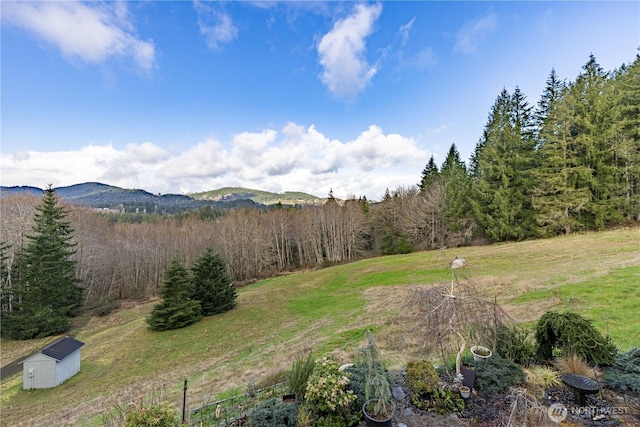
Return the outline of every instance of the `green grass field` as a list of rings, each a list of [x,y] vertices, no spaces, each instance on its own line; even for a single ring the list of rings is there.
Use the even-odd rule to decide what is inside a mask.
[[[404,311],[407,296],[413,287],[452,279],[448,264],[456,255],[469,261],[465,274],[477,283],[488,298],[494,298],[516,322],[531,323],[548,310],[574,310],[592,320],[600,331],[610,334],[621,350],[640,346],[640,228],[627,228],[618,230],[507,244],[416,253],[376,258],[328,268],[279,276],[240,289],[237,309],[209,318],[182,330],[151,333],[144,320],[154,303],[134,305],[102,318],[93,318],[71,333],[86,344],[82,349],[81,372],[56,389],[22,391],[22,374],[3,379],[0,390],[1,425],[102,425],[102,414],[113,413],[115,407],[160,394],[181,405],[183,380],[189,380],[189,406],[193,408],[221,396],[241,392],[250,382],[263,380],[289,368],[295,358],[311,350],[317,355],[331,353],[346,362],[362,342],[365,330],[373,329],[380,349],[391,367],[400,367],[410,358],[429,356],[418,337],[413,336]],[[1,340],[2,365],[42,347],[55,338],[22,342]]]

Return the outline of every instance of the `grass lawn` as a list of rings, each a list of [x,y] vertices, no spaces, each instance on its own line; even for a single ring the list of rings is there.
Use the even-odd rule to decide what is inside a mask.
[[[102,425],[104,414],[114,414],[116,406],[151,397],[169,399],[181,408],[183,380],[189,380],[189,406],[193,408],[222,396],[244,391],[248,383],[261,381],[289,368],[295,358],[311,351],[318,355],[330,353],[345,363],[361,343],[366,329],[373,329],[378,345],[391,368],[399,367],[413,357],[428,357],[429,347],[411,335],[404,308],[407,296],[415,286],[451,280],[448,262],[457,256],[467,259],[466,275],[477,283],[488,298],[496,298],[505,311],[517,322],[532,323],[548,310],[574,310],[590,319],[601,332],[611,334],[616,344],[623,350],[640,345],[640,290],[640,228],[623,229],[516,243],[425,252],[376,258],[312,271],[289,274],[260,281],[239,290],[238,307],[230,312],[208,318],[181,331],[151,332],[144,322],[155,302],[131,306],[105,317],[91,319],[72,333],[83,342],[81,372],[56,389],[23,391],[21,374],[4,379],[0,387],[0,406],[3,425]],[[1,340],[3,364],[35,351],[53,339],[22,341]]]

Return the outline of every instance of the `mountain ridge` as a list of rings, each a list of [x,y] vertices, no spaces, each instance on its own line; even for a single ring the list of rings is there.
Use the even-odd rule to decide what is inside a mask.
[[[180,211],[195,210],[207,206],[220,209],[227,209],[237,207],[263,207],[276,204],[289,205],[321,205],[325,200],[302,192],[292,192],[276,193],[240,187],[224,187],[219,189],[189,194],[154,194],[142,189],[127,189],[98,182],[87,182],[68,186],[55,187],[54,191],[63,199],[72,203],[91,206],[96,209],[116,209],[122,211],[137,211],[163,213],[175,213]],[[6,196],[14,194],[31,194],[41,196],[45,189],[29,186],[0,186],[0,196]]]

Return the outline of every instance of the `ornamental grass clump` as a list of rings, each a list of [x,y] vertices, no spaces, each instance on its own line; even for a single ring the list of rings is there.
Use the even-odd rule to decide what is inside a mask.
[[[547,366],[543,366],[535,365],[537,366],[532,366],[524,370],[526,377],[525,381],[527,385],[531,390],[536,391],[543,395],[545,390],[551,388],[557,388],[563,386],[559,372],[551,367]]]
[[[360,413],[355,410],[354,405],[357,396],[348,387],[350,382],[348,374],[339,371],[339,365],[332,358],[324,357],[316,360],[314,369],[308,380],[305,395],[305,405],[313,414],[313,425],[327,427],[346,427],[356,425],[360,419]]]
[[[560,356],[555,359],[554,365],[560,372],[562,374],[566,373],[575,374],[588,377],[597,380],[602,377],[602,372],[596,367],[591,366],[581,357],[577,354],[572,352],[568,352]]]
[[[298,402],[304,401],[304,397],[306,390],[308,380],[314,370],[315,362],[310,352],[306,357],[299,357],[294,361],[289,378],[289,389],[291,393],[294,393]]]

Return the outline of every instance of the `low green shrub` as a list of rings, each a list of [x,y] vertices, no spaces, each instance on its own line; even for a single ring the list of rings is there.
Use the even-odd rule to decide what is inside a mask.
[[[163,403],[159,404],[146,406],[140,405],[127,412],[125,420],[125,427],[178,427],[181,425],[178,413],[173,406],[167,403]]]
[[[497,330],[497,339],[496,352],[503,357],[511,360],[523,366],[529,366],[535,359],[535,344],[531,336],[533,331],[525,327],[517,325],[511,325],[501,324]]]
[[[332,359],[325,357],[316,361],[313,372],[308,380],[305,396],[305,406],[313,412],[314,421],[312,425],[326,427],[346,427],[355,425],[359,422],[362,415],[360,409],[353,406],[357,396],[348,387],[350,381],[348,374],[339,371],[339,365]]]
[[[108,315],[119,309],[121,305],[119,301],[116,301],[112,299],[108,299],[108,300],[93,309],[93,314],[99,317],[103,317]]]
[[[453,392],[447,388],[441,387],[439,383],[439,376],[432,363],[426,360],[415,360],[407,363],[406,372],[406,377],[409,389],[413,392],[412,397],[413,403],[416,407],[440,414],[448,414],[453,412],[460,413],[464,407],[464,401],[458,393]]]
[[[452,354],[447,361],[446,370],[448,371],[444,372],[444,369],[437,370],[438,372],[443,373],[453,373],[455,376],[456,368],[456,354]],[[472,366],[474,363],[473,356],[468,347],[463,353],[461,359],[461,365]]]
[[[435,387],[428,396],[415,394],[412,397],[412,401],[415,406],[421,409],[440,414],[461,413],[464,408],[464,400],[459,393],[454,392],[447,388]]]
[[[348,387],[356,396],[356,399],[354,404],[356,409],[362,407],[366,400],[365,368],[361,366],[354,365],[354,366],[347,367],[344,371],[349,377],[350,381]]]
[[[494,354],[493,356],[482,362],[477,363],[475,385],[477,389],[489,394],[496,394],[505,391],[508,387],[520,384],[525,380],[525,374],[522,368],[517,364],[511,360],[502,358],[499,354]]]
[[[438,385],[439,377],[432,363],[425,360],[413,361],[407,362],[406,372],[406,376],[409,388],[415,393],[421,396],[429,395],[438,389]]]
[[[640,396],[640,348],[632,348],[631,350],[621,353],[617,353],[614,359],[615,363],[611,366],[605,369],[605,383],[611,388],[624,393],[633,393]]]
[[[298,412],[298,405],[290,403],[285,403],[276,398],[272,398],[263,402],[252,410],[249,417],[249,427],[296,427],[298,424],[297,416]]]
[[[535,330],[535,336],[537,343],[537,357],[542,360],[550,361],[556,349],[576,353],[590,363],[606,366],[613,364],[616,349],[610,337],[604,337],[592,324],[590,320],[576,313],[570,312],[560,313],[553,311],[549,311],[538,320]]]

